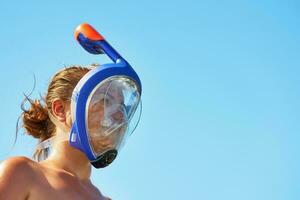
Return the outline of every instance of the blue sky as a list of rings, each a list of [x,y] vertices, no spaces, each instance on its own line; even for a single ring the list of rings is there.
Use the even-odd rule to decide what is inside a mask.
[[[105,37],[134,67],[140,76],[143,86],[143,112],[141,121],[136,131],[129,140],[118,158],[111,166],[102,170],[93,170],[92,180],[103,193],[115,199],[131,200],[136,199],[148,200],[152,199],[259,200],[295,200],[300,198],[300,165],[299,152],[300,132],[299,79],[300,53],[299,2],[286,0],[250,1],[198,1],[194,0],[178,1],[174,0],[158,1],[60,1],[54,0],[50,2],[2,0],[0,4],[1,29],[0,34],[1,55],[0,64],[3,73],[0,80],[1,90],[1,105],[0,160],[17,155],[30,156],[37,141],[21,133],[15,147],[10,151],[14,138],[16,120],[21,111],[19,106],[22,99],[22,92],[29,93],[33,86],[33,72],[37,78],[37,86],[32,97],[38,97],[39,92],[44,93],[51,76],[65,65],[77,64],[106,63],[109,59],[99,56],[89,55],[74,41],[73,32],[78,23],[88,22],[98,29]]]

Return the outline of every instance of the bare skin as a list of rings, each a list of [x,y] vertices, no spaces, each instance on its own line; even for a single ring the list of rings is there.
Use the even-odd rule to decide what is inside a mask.
[[[39,163],[24,157],[15,157],[5,160],[0,165],[0,200],[54,200],[110,200],[110,198],[104,197],[101,193],[92,183],[90,179],[91,171],[91,165],[85,154],[69,145],[68,141],[56,143],[53,147],[53,151],[49,158]],[[56,126],[56,134],[66,134],[70,128],[71,124],[70,110],[59,100],[53,102],[52,110],[54,115],[61,127],[68,127],[64,130]]]

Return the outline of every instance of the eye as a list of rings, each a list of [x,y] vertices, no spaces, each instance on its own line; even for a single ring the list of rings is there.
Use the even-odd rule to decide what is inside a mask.
[[[105,106],[108,106],[112,104],[112,102],[110,98],[105,98],[104,103]]]

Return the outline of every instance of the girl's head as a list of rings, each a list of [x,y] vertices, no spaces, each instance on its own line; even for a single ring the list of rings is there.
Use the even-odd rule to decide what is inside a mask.
[[[36,138],[41,142],[53,136],[55,133],[57,127],[50,119],[50,115],[54,116],[61,124],[69,128],[70,128],[71,124],[70,109],[70,105],[72,93],[75,87],[79,81],[91,68],[84,67],[80,66],[71,66],[64,69],[55,74],[50,82],[45,96],[40,99],[33,100],[26,97],[30,104],[30,108],[26,110],[23,105],[25,103],[22,103],[22,108],[23,112],[21,116],[23,121],[23,125],[26,133]],[[39,160],[39,157],[42,152],[41,150],[37,150],[34,155],[35,158]]]
[[[87,114],[77,114],[75,123],[76,131],[71,133],[71,129],[73,124],[72,120],[71,111],[72,94],[76,86],[83,76],[89,72],[91,68],[77,66],[73,66],[64,69],[55,74],[49,84],[47,92],[41,100],[32,100],[26,97],[30,104],[30,108],[27,110],[22,106],[23,111],[22,115],[23,125],[27,133],[35,138],[38,138],[40,143],[33,157],[39,161],[48,156],[48,149],[44,146],[48,147],[49,141],[64,141],[72,137],[71,145],[79,140],[75,138],[83,136],[79,134],[85,134],[83,141],[88,140],[90,151],[100,158],[94,162],[88,153],[84,152],[95,165],[97,168],[111,163],[117,154],[117,152],[123,144],[130,131],[128,124],[138,105],[139,97],[136,87],[131,79],[112,76],[97,84],[97,85],[89,95],[88,100],[86,104]],[[76,126],[79,121],[81,124],[85,123],[86,129],[82,130],[77,130],[79,126]],[[81,109],[83,105],[77,104],[75,99],[76,110],[77,108]],[[54,145],[54,150],[64,146],[58,146]],[[50,138],[55,135],[59,137]]]

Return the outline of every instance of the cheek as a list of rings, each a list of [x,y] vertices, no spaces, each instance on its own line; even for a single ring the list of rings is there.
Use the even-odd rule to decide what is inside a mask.
[[[89,113],[88,118],[88,129],[91,131],[96,130],[94,131],[99,131],[101,127],[100,124],[100,123],[103,119],[103,112],[99,111],[97,112],[93,112]]]

